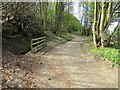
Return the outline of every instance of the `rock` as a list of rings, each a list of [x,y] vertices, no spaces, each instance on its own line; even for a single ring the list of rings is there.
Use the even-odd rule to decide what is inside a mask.
[[[21,79],[16,79],[12,82],[14,82],[15,85],[16,83],[16,85],[22,81]]]
[[[19,77],[21,77],[25,76],[26,72],[23,70],[21,70],[18,74]]]

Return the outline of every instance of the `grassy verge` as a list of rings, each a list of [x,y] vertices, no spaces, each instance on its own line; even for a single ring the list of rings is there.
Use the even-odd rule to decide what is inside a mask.
[[[56,35],[51,32],[47,31],[49,32],[45,32],[46,37],[47,41],[53,41],[57,42],[55,41],[65,42],[71,40],[73,38],[71,34],[67,33],[63,33]]]
[[[117,64],[120,66],[120,57],[118,51],[118,49],[112,48],[96,48],[90,51],[93,53],[96,53],[94,54],[100,57],[103,57],[108,60],[113,62],[113,67],[116,63]]]
[[[68,41],[72,39],[72,36],[70,34],[66,33],[63,34],[58,37],[60,37],[64,39],[64,40]]]

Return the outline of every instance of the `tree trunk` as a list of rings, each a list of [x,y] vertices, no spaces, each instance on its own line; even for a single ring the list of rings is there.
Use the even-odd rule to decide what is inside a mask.
[[[100,26],[100,33],[101,43],[101,47],[104,47],[104,34],[103,30],[104,22],[104,7],[105,5],[103,0],[102,5],[101,17]]]
[[[95,29],[96,25],[96,12],[97,4],[96,0],[95,0],[94,5],[94,17],[93,30],[93,42],[95,47],[97,47],[96,38],[96,27]]]

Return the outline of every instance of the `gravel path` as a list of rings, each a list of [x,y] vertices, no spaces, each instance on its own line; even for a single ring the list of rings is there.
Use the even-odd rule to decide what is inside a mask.
[[[51,51],[42,55],[40,55],[41,53],[39,52],[33,55],[38,60],[42,58],[42,62],[36,69],[37,71],[35,75],[33,75],[34,79],[31,81],[33,82],[38,86],[36,87],[43,88],[118,88],[118,69],[116,68],[111,68],[110,63],[101,60],[97,60],[92,56],[94,55],[89,54],[87,50],[87,47],[89,47],[89,43],[88,45],[86,38],[85,40],[84,37],[77,37],[76,35],[74,39],[63,44],[59,45],[56,47]]]

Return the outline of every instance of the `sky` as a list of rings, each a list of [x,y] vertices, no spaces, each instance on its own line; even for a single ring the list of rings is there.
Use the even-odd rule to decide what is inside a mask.
[[[82,14],[83,8],[81,7],[79,7],[79,1],[75,1],[77,2],[74,2],[72,6],[73,6],[74,10],[73,13],[74,17],[75,15],[77,19],[80,20],[81,20],[83,13]]]
[[[108,29],[110,31],[110,35],[112,33],[118,24],[117,20],[116,22],[111,23],[111,24]]]
[[[77,0],[78,1],[75,0],[72,5],[73,7],[73,9],[72,14],[80,21],[81,21],[83,13],[83,7],[79,7],[79,1]],[[111,34],[114,30],[116,27],[118,23],[118,21],[112,23],[111,24],[108,29],[110,33]],[[84,22],[84,21],[83,20],[83,22]]]

